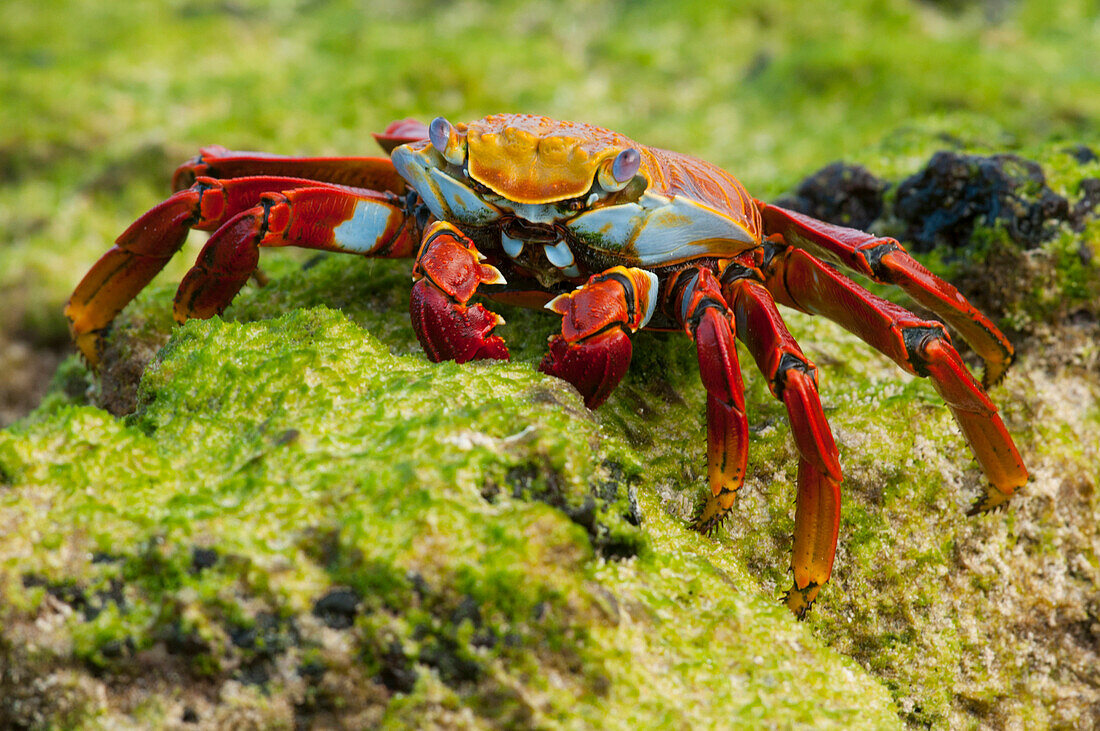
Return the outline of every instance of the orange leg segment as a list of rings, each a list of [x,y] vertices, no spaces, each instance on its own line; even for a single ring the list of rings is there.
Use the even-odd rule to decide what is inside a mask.
[[[964,298],[953,285],[937,277],[910,256],[895,239],[877,237],[854,229],[828,224],[804,215],[778,207],[758,202],[766,233],[770,235],[778,234],[790,245],[805,249],[815,256],[839,264],[879,282],[894,284],[903,290],[916,301],[942,318],[981,356],[986,365],[982,383],[987,388],[999,382],[1014,358],[1014,352],[1010,343],[994,324]]]
[[[692,526],[704,533],[716,528],[732,509],[746,473],[749,435],[743,388],[735,343],[734,320],[720,291],[720,285],[709,269],[699,267],[682,271],[668,291],[674,292],[682,326],[696,344],[701,379],[707,391],[708,463],[708,476],[711,492]]]
[[[821,587],[830,577],[837,544],[841,509],[839,482],[819,470],[807,459],[800,457],[798,475],[795,522],[795,535],[792,565],[794,586],[783,596],[788,607],[800,620],[811,607]]]
[[[904,308],[877,297],[803,251],[788,248],[770,260],[765,270],[766,285],[778,302],[805,312],[822,315],[837,322],[891,358],[909,373],[931,378],[933,385],[951,410],[991,486],[971,512],[983,512],[1006,502],[1028,480],[1028,473],[994,405],[963,364],[941,324],[921,319]]]
[[[728,275],[738,270],[732,267],[724,273],[724,293],[735,314],[738,336],[750,351],[760,369],[768,379],[770,390],[787,408],[793,436],[799,451],[798,483],[792,568],[795,583],[785,596],[787,606],[801,618],[810,607],[821,587],[830,577],[835,555],[840,517],[840,484],[842,476],[835,442],[821,406],[816,383],[816,369],[804,355],[785,325],[770,293],[759,281],[746,277],[731,279]]]

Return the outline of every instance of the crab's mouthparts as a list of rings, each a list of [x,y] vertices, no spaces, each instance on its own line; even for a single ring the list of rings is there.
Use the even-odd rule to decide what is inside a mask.
[[[544,243],[553,243],[562,238],[562,231],[555,226],[551,225],[534,223],[518,217],[509,217],[503,224],[502,230],[504,234],[511,238],[526,241]]]

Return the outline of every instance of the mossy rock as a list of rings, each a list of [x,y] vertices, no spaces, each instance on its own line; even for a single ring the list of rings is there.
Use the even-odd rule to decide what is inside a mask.
[[[993,395],[1035,478],[1004,513],[965,518],[984,481],[931,385],[909,377],[834,324],[793,313],[790,327],[819,368],[823,401],[842,454],[845,499],[836,569],[807,623],[796,623],[776,600],[787,586],[796,458],[783,409],[748,360],[743,364],[753,437],[748,476],[736,514],[710,539],[685,528],[704,488],[704,402],[691,343],[677,333],[639,333],[628,377],[603,408],[591,414],[568,386],[535,371],[556,320],[536,311],[502,308],[512,363],[430,364],[419,351],[407,317],[408,264],[341,257],[275,256],[263,260],[271,284],[246,288],[221,319],[171,327],[172,284],[149,287],[115,324],[100,379],[70,358],[38,411],[0,436],[0,585],[4,592],[0,721],[35,726],[148,722],[427,726],[704,726],[724,723],[840,726],[1086,725],[1100,713],[1094,658],[1097,624],[1100,393],[1087,338],[1091,320],[1069,321],[1022,296],[1015,301],[1034,318],[1015,330],[1020,360]],[[936,249],[924,260],[943,275],[995,264],[987,239],[1019,258],[1048,261],[1056,293],[1075,277],[1095,288],[1096,271],[1049,253],[1096,240],[1094,226],[1058,228],[1053,239],[1027,252],[979,222],[965,250]],[[1049,175],[1054,189],[1073,198],[1069,169]],[[993,309],[1001,324],[1013,325],[1013,309]],[[1006,284],[1021,270],[1000,267]]]
[[[320,306],[254,323],[192,322],[177,331],[144,374],[136,412],[122,419],[58,396],[17,428],[0,434],[0,585],[4,589],[0,721],[19,726],[108,724],[126,717],[157,725],[194,718],[213,727],[247,721],[263,726],[342,723],[354,726],[708,726],[730,722],[896,726],[890,695],[859,667],[821,644],[715,544],[692,533],[663,510],[636,451],[588,412],[567,385],[536,373],[530,364],[432,364],[419,355],[396,355],[341,313]],[[330,279],[343,264],[310,274]]]

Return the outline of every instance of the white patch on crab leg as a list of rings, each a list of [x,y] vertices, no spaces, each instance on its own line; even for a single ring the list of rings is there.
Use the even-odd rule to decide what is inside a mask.
[[[502,248],[506,254],[513,259],[517,259],[522,253],[525,243],[524,241],[513,238],[503,233],[501,234]]]
[[[645,327],[651,319],[654,313],[659,290],[659,281],[656,275],[649,271],[641,270],[644,275],[649,279],[649,283],[646,294],[646,313],[638,328],[639,330]]]
[[[553,312],[558,312],[555,308],[559,300],[564,300],[568,299],[571,293],[564,293],[557,296],[552,299],[544,304],[544,308]]]
[[[335,246],[344,251],[361,254],[369,254],[379,245],[381,236],[387,231],[392,214],[399,213],[392,205],[370,200],[362,200],[356,203],[352,217],[333,229]]]
[[[561,269],[560,270],[564,277],[572,279],[581,277],[581,272],[579,268],[574,264]]]
[[[574,264],[574,258],[571,250],[567,242],[563,240],[554,245],[544,244],[544,252],[548,261],[557,268],[563,269]]]

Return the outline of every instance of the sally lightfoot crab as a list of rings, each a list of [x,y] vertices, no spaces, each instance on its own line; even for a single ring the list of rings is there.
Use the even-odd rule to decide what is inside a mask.
[[[709,495],[693,526],[708,532],[729,515],[746,473],[749,433],[735,339],[739,339],[787,410],[799,455],[792,588],[785,597],[788,608],[802,617],[831,573],[839,528],[841,469],[835,444],[819,400],[815,370],[785,326],[776,304],[833,319],[915,375],[928,377],[952,412],[990,484],[972,512],[985,511],[1005,503],[1029,476],[986,388],[1000,380],[1013,357],[1012,347],[995,326],[954,289],[914,261],[895,240],[829,224],[753,199],[733,176],[702,160],[645,146],[607,129],[527,115],[497,115],[467,124],[398,122],[376,137],[391,157],[291,158],[207,148],[175,172],[173,195],[138,219],[80,281],[65,310],[76,344],[93,366],[99,361],[104,333],[120,310],[164,267],[193,227],[214,232],[180,285],[173,307],[177,321],[220,314],[256,269],[261,247],[293,246],[377,257],[415,257],[410,312],[416,335],[431,360],[508,359],[507,345],[493,331],[502,319],[472,299],[478,294],[502,302],[548,308],[563,320],[539,369],[574,384],[592,410],[604,402],[626,372],[632,354],[631,334],[643,328],[682,330],[694,340],[707,401]],[[869,293],[837,268],[897,286],[952,327],[985,362],[982,386],[964,366],[943,326]]]

